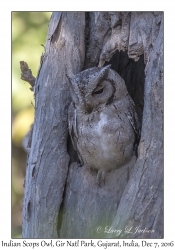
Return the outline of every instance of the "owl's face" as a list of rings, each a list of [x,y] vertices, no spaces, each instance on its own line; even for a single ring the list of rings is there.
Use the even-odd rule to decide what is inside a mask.
[[[100,105],[104,104],[109,105],[113,100],[113,98],[118,99],[116,98],[121,98],[124,93],[126,94],[126,88],[123,79],[113,70],[109,69],[110,65],[103,68],[99,67],[90,68],[70,78],[71,85],[70,83],[70,89],[72,100],[77,108],[78,108],[84,113],[90,113],[96,110]]]

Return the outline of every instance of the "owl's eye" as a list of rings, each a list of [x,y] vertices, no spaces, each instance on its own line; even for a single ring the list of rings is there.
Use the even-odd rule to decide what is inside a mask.
[[[101,94],[103,92],[103,88],[99,89],[93,92],[93,96],[95,94]]]

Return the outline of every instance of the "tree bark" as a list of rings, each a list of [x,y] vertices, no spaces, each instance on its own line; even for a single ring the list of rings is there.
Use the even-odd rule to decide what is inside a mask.
[[[67,118],[67,112],[70,101],[69,92],[66,75],[66,66],[70,68],[74,74],[81,71],[84,58],[84,32],[85,22],[84,13],[79,13],[67,12],[62,13],[54,12],[50,21],[45,53],[41,59],[41,64],[35,84],[35,118],[32,137],[31,149],[28,159],[25,183],[25,192],[23,210],[23,238],[58,238],[57,229],[59,208],[62,201],[64,188],[66,181],[69,162],[70,158],[67,152],[67,139],[68,135]]]
[[[34,88],[35,94],[35,119],[33,129],[30,153],[28,158],[25,185],[25,192],[23,208],[23,238],[108,238],[163,238],[163,232],[163,12],[155,12],[54,12],[51,18],[46,43],[46,49],[44,55],[42,55],[40,67]],[[124,79],[129,92],[135,102],[142,128],[137,160],[130,165],[107,174],[105,186],[100,188],[96,183],[93,172],[79,165],[77,155],[72,146],[68,131],[67,111],[70,101],[68,81],[66,77],[66,68],[75,74],[85,69],[95,66],[102,66],[110,63],[112,69],[116,70]]]

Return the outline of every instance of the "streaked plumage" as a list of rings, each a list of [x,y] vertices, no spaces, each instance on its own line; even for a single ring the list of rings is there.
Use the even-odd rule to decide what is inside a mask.
[[[105,173],[115,169],[120,168],[129,162],[135,154],[134,150],[135,146],[138,142],[140,134],[140,126],[134,104],[127,91],[124,81],[114,70],[110,69],[110,65],[105,67],[96,67],[85,70],[76,75],[68,75],[70,82],[70,89],[72,100],[72,102],[69,108],[69,131],[73,145],[78,154],[81,164],[97,170],[97,182],[100,183],[105,177]]]

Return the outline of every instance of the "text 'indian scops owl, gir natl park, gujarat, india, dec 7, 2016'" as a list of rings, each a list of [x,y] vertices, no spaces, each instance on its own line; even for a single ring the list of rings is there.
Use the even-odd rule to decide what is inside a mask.
[[[140,125],[134,103],[127,90],[123,79],[114,70],[110,69],[110,65],[103,67],[95,67],[87,69],[75,75],[71,74],[67,72],[67,76],[69,80],[72,102],[69,108],[68,116],[69,126],[69,131],[73,145],[77,153],[82,166],[87,166],[98,171],[96,180],[99,185],[104,182],[106,173],[124,166],[129,163],[136,153],[136,150],[140,135]]]

